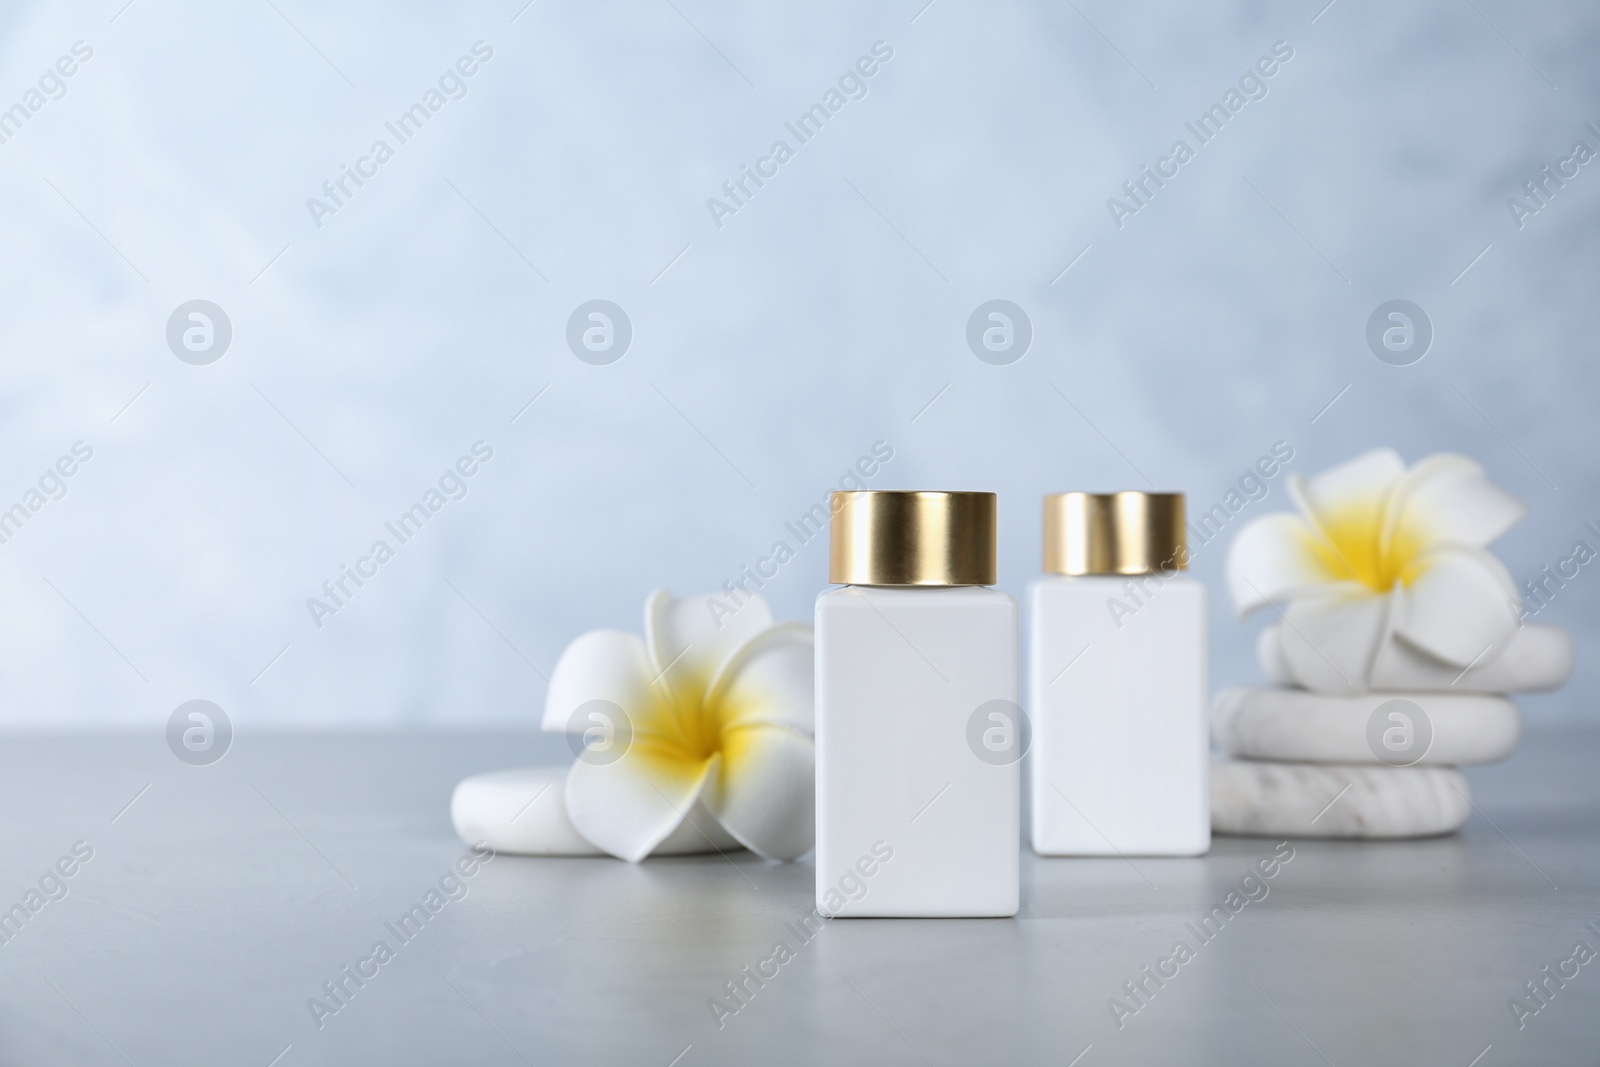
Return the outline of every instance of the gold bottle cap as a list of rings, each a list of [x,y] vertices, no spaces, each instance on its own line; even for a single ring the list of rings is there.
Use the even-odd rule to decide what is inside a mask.
[[[1072,492],[1044,497],[1044,570],[1049,573],[1078,576],[1085,575],[1137,574],[1187,569],[1185,498],[1182,493],[1147,493],[1130,491],[1106,494]]]
[[[992,585],[996,583],[997,497],[991,492],[844,491],[831,493],[829,583],[875,586],[947,586]]]

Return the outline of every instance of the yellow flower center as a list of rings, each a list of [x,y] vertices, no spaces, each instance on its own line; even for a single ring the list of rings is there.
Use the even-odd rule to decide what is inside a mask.
[[[1429,541],[1408,523],[1401,523],[1396,529],[1386,551],[1380,542],[1384,508],[1380,505],[1352,506],[1318,516],[1326,541],[1312,535],[1310,546],[1313,553],[1327,572],[1338,580],[1356,581],[1379,593],[1389,593],[1396,585],[1409,586],[1421,573],[1420,555]]]
[[[653,698],[634,723],[633,749],[641,756],[651,761],[659,770],[675,775],[695,775],[707,760],[720,752],[725,765],[736,763],[747,746],[748,716],[755,710],[726,692],[715,703],[706,699],[707,678],[678,675],[674,680],[677,692],[670,695],[664,685],[657,685],[652,692]]]

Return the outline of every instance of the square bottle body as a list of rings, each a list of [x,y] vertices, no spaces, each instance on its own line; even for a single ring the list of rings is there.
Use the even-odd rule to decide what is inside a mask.
[[[822,593],[816,603],[817,899],[819,910],[838,916],[1014,916],[1019,904],[1020,721],[1014,721],[1016,750],[998,755],[971,738],[1006,736],[1004,703],[1015,709],[1019,696],[1017,604],[1008,594],[986,587],[896,588],[845,586]]]
[[[1141,855],[1192,856],[1210,848],[1209,749],[1205,588],[1198,580],[1179,575],[1079,576],[1045,575],[1029,587],[1028,711],[1034,732],[1030,760],[1031,838],[1037,854],[1064,856]]]

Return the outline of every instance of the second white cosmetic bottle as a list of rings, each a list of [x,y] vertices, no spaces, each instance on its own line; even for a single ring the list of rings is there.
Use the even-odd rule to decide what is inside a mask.
[[[1031,833],[1034,850],[1042,855],[1198,855],[1210,849],[1209,748],[1206,709],[1206,602],[1204,586],[1188,576],[1183,494],[1123,492],[1110,494],[1066,493],[1045,498],[1043,576],[1030,585],[1028,692],[1034,735],[1030,759]]]
[[[990,493],[862,491],[833,494],[829,581],[841,587],[820,594],[816,604],[816,898],[819,911],[836,916],[1012,916],[1019,907],[1020,767],[1025,741],[1018,699],[1018,615],[1015,600],[992,587],[996,580],[996,497]]]

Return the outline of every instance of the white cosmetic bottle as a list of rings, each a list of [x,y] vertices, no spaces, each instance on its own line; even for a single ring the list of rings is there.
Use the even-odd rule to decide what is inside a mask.
[[[1018,610],[1012,597],[990,587],[996,580],[996,497],[989,493],[864,491],[833,493],[829,581],[841,586],[819,595],[816,605],[816,893],[818,910],[829,916],[1007,917],[1019,907],[1020,760],[1026,748],[1018,696]]]
[[[1206,710],[1206,603],[1204,586],[1188,576],[1183,494],[1123,492],[1111,494],[1067,493],[1044,498],[1044,576],[1030,584],[1028,696],[1034,734],[1030,759],[1031,837],[1037,854],[1063,856],[1193,856],[1210,849],[1209,750]]]

